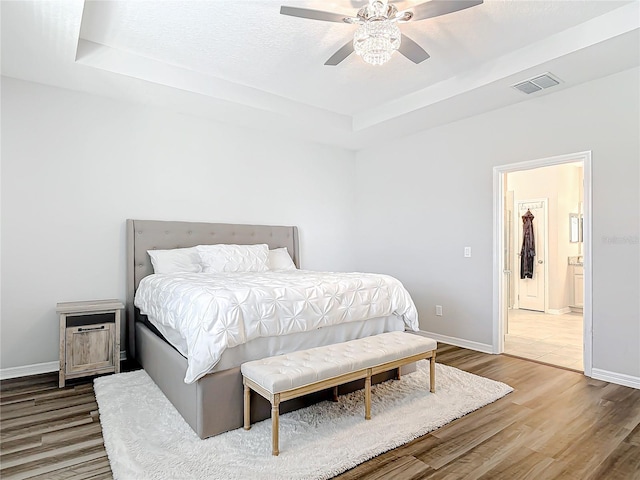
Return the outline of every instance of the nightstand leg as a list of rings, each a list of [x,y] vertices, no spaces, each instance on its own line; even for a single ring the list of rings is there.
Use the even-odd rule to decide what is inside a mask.
[[[115,358],[113,359],[114,365],[114,373],[120,373],[121,369],[120,358],[120,333],[121,317],[121,313],[119,309],[115,313],[115,324],[114,347],[114,353]]]
[[[59,342],[59,388],[63,388],[65,386],[66,358],[66,314],[59,314],[59,329],[60,333]]]

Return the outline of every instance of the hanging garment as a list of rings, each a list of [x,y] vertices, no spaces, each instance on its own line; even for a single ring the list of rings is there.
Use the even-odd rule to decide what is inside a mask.
[[[526,214],[522,216],[523,226],[523,242],[520,255],[521,264],[520,273],[520,279],[529,278],[533,278],[534,260],[535,254],[535,243],[533,225],[534,216],[528,209]]]

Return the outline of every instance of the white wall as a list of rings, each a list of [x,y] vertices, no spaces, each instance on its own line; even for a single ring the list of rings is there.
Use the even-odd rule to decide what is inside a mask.
[[[353,270],[352,233],[354,206],[354,154],[349,151],[233,127],[197,118],[3,77],[2,82],[2,216],[1,221],[2,243],[1,368],[6,368],[56,361],[58,356],[57,302],[106,298],[125,299],[125,218],[292,225],[299,226],[303,269]]]
[[[125,296],[124,219],[135,218],[299,225],[303,268],[376,271],[396,275],[410,290],[418,306],[422,329],[490,346],[492,339],[492,214],[492,166],[588,150],[593,150],[593,278],[594,368],[640,378],[640,293],[639,142],[639,69],[633,70],[417,134],[399,142],[378,145],[355,155],[343,150],[232,127],[174,113],[5,78],[2,82],[1,256],[1,368],[57,361],[58,332],[55,302]],[[444,317],[434,316],[433,305],[444,305]],[[463,258],[463,246],[472,246],[473,257]]]
[[[400,142],[383,143],[357,153],[357,269],[395,274],[407,286],[418,306],[421,329],[485,345],[492,344],[492,257],[493,239],[492,168],[496,166],[588,150],[592,150],[593,209],[593,368],[640,378],[640,251],[638,240],[640,233],[640,145],[639,70],[635,68],[611,76],[413,135]],[[435,317],[434,304],[444,305],[444,317]],[[463,246],[472,246],[473,258],[463,258]]]

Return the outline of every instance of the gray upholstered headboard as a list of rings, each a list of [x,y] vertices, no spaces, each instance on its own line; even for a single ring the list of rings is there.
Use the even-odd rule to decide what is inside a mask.
[[[133,302],[136,289],[143,278],[153,273],[153,268],[147,250],[182,248],[205,244],[268,244],[270,249],[286,246],[296,266],[300,267],[299,254],[298,231],[296,226],[272,226],[214,223],[183,222],[127,219],[127,300],[126,304],[128,345],[127,350],[129,358],[135,358],[135,326],[136,316]]]

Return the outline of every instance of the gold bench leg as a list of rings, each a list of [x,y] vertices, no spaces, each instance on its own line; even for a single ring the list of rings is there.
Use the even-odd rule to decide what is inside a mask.
[[[430,391],[431,393],[435,393],[436,369],[436,352],[434,351],[430,359]]]
[[[250,389],[245,383],[244,388],[244,429],[249,431],[250,427]]]
[[[366,376],[365,381],[365,419],[370,421],[371,417],[371,369],[369,369]]]
[[[274,394],[272,402],[272,410],[271,414],[272,420],[272,455],[277,456],[279,455],[279,412],[280,394]]]

